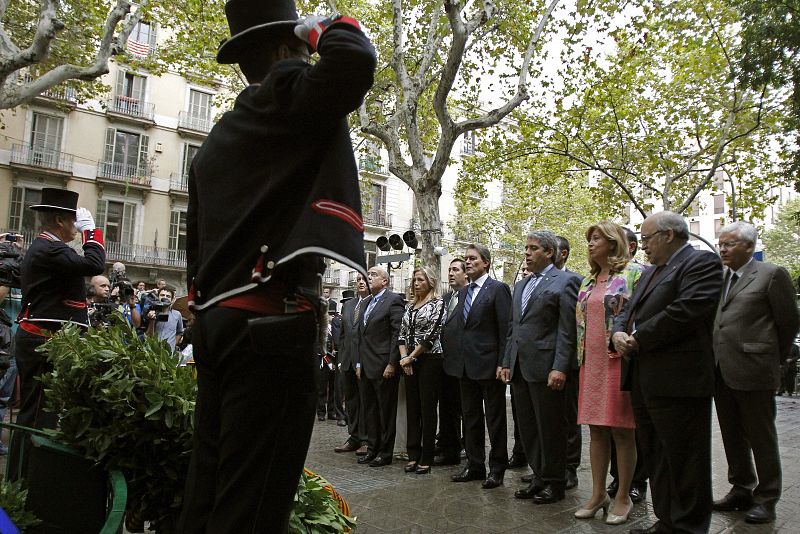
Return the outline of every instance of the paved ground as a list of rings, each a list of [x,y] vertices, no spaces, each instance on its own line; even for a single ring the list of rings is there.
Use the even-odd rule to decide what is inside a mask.
[[[573,517],[574,511],[587,501],[591,493],[591,476],[588,466],[588,428],[584,433],[583,464],[578,472],[579,487],[567,493],[567,498],[560,503],[540,506],[513,498],[513,491],[524,485],[518,479],[529,470],[521,469],[506,472],[505,486],[492,490],[482,490],[479,482],[455,484],[449,480],[461,467],[434,468],[430,475],[405,474],[402,468],[405,462],[397,460],[390,466],[378,468],[358,465],[353,453],[335,454],[332,449],[346,438],[346,429],[336,426],[334,421],[317,422],[306,464],[311,469],[328,479],[349,502],[354,513],[358,518],[358,534],[384,532],[421,533],[455,532],[460,533],[553,533],[626,532],[631,528],[649,526],[654,519],[650,501],[637,505],[631,519],[626,525],[615,527],[606,526],[600,519],[578,520]],[[777,508],[778,520],[772,525],[753,526],[744,522],[743,513],[714,513],[710,530],[715,533],[800,533],[800,403],[800,399],[778,397],[778,427],[783,465],[783,496]],[[715,497],[719,498],[727,492],[726,464],[717,422],[713,421],[713,468]],[[513,444],[513,436],[509,435],[509,445]],[[507,417],[511,420],[510,404]]]

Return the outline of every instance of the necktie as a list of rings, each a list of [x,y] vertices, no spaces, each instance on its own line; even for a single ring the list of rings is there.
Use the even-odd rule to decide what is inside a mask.
[[[541,274],[537,273],[530,274],[531,279],[528,281],[523,290],[521,305],[521,312],[524,313],[528,304],[530,298],[534,290],[538,283]]]
[[[448,303],[448,317],[451,316],[455,309],[458,303],[458,293],[459,292],[455,291],[451,294],[451,297]]]
[[[473,289],[477,287],[477,283],[473,282],[469,284],[464,303],[463,310],[463,316],[466,323],[466,321],[468,316],[471,308],[474,291]]]
[[[359,297],[357,302],[354,308],[353,323],[354,325],[357,324],[360,315],[360,311],[361,305],[363,301],[363,298]]]
[[[376,305],[379,299],[377,297],[373,297],[366,308],[364,320],[364,325],[366,325],[370,314],[373,309]]]
[[[730,282],[727,289],[725,297],[726,300],[731,290],[735,285],[739,278],[738,274],[734,272],[732,276],[730,278]]]

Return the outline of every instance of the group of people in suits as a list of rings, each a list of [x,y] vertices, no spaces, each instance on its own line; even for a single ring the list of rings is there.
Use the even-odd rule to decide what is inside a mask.
[[[630,530],[636,534],[708,531],[712,511],[744,511],[748,523],[773,522],[782,483],[773,397],[780,383],[780,363],[790,354],[800,321],[791,280],[785,269],[753,259],[757,237],[754,226],[739,221],[721,230],[718,254],[693,249],[684,217],[668,211],[649,216],[642,225],[640,242],[650,266],[632,260],[638,243],[632,231],[604,220],[586,230],[591,275],[584,278],[563,268],[565,247],[551,231],[533,231],[526,238],[525,273],[512,289],[489,276],[491,257],[489,249],[474,243],[448,267],[451,291],[441,299],[436,294],[437,278],[429,268],[414,271],[414,296],[404,309],[401,297],[388,292],[388,276],[381,267],[370,268],[368,280],[359,280],[359,297],[344,304],[341,349],[350,437],[337,451],[356,451],[368,443],[359,462],[377,466],[391,463],[399,376],[405,376],[408,401],[408,472],[429,473],[431,464],[456,463],[461,442],[468,462],[452,479],[455,483],[479,480],[487,490],[501,485],[509,463],[505,393],[509,384],[524,456],[533,472],[514,496],[541,504],[561,501],[570,485],[570,445],[578,425],[589,425],[592,498],[574,513],[577,518],[593,519],[601,509],[608,524],[626,523],[634,504],[644,499],[648,473],[656,524]],[[711,487],[711,398],[715,399],[729,469],[730,493],[714,502]],[[610,461],[615,482],[606,487]],[[487,458],[485,443],[487,429],[490,445]]]

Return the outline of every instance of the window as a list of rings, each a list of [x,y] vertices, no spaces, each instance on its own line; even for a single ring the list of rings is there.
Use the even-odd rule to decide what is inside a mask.
[[[364,241],[364,245],[366,260],[367,269],[375,266],[376,264],[377,247],[375,241]]]
[[[34,165],[49,167],[56,167],[59,161],[59,153],[61,148],[63,125],[63,118],[39,113],[33,113],[33,118],[30,142],[30,158],[29,162]]]
[[[108,127],[107,132],[104,160],[101,166],[101,174],[107,177],[120,178],[149,178],[148,152],[149,136]]]
[[[144,102],[146,83],[146,77],[133,74],[133,73],[120,70],[117,74],[116,90],[113,105],[116,112],[138,115],[144,110]]]
[[[371,195],[369,208],[366,217],[367,222],[381,226],[389,226],[389,218],[386,212],[386,187],[385,185],[373,182],[371,186]]]
[[[41,201],[41,190],[15,186],[11,192],[11,203],[9,213],[9,229],[18,232],[35,232],[37,228],[37,224],[35,212],[29,209],[31,205],[39,204]]]
[[[189,114],[191,118],[203,121],[209,121],[210,119],[212,95],[211,94],[195,90],[190,90],[189,107]]]
[[[182,185],[187,185],[188,181],[189,171],[193,160],[200,148],[200,146],[186,143],[184,145],[183,157],[182,170],[181,180],[182,178]]]
[[[155,47],[156,43],[156,29],[154,25],[148,22],[143,21],[139,21],[135,26],[130,35],[127,44],[127,48],[130,53],[139,57],[147,57]]]
[[[714,177],[713,186],[716,191],[724,191],[724,172],[721,170],[716,170]]]
[[[110,242],[120,243],[129,245],[133,243],[133,238],[135,219],[136,205],[132,203],[100,199],[98,200],[97,217],[97,226],[103,229],[105,239]]]
[[[725,207],[724,198],[724,194],[715,194],[714,197],[714,214],[720,214],[724,213],[724,205]]]
[[[691,203],[690,208],[690,216],[695,217],[699,216],[700,214],[700,204],[698,200],[695,200]]]
[[[476,147],[476,135],[474,131],[471,131],[464,134],[462,144],[462,154],[467,155],[474,155]]]
[[[691,233],[696,235],[700,235],[700,223],[697,221],[692,221],[694,222],[690,222],[690,227],[689,229]]]
[[[187,219],[187,215],[186,211],[174,210],[171,213],[169,240],[169,248],[170,252],[185,251],[186,249]]]

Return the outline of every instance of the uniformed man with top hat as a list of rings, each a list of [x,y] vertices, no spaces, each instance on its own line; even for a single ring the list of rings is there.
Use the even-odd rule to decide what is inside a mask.
[[[92,215],[86,208],[78,208],[78,192],[52,188],[43,188],[40,203],[29,208],[38,212],[40,231],[30,245],[21,264],[22,307],[17,320],[19,324],[15,337],[15,354],[21,382],[21,404],[16,424],[37,428],[56,428],[57,415],[45,411],[44,390],[37,377],[51,370],[46,355],[35,350],[65,324],[74,324],[86,328],[89,324],[86,300],[86,278],[104,272],[105,252],[102,231],[96,228]],[[75,238],[77,233],[81,233],[84,255],[80,255],[67,244]],[[16,452],[18,446],[15,441],[11,448]]]
[[[221,44],[216,59],[221,63],[238,63],[250,85],[239,94],[232,110],[222,116],[193,160],[190,171],[187,222],[187,276],[190,283],[190,301],[196,317],[193,342],[198,381],[193,452],[178,531],[184,533],[285,532],[313,427],[315,406],[314,353],[319,328],[321,280],[326,256],[364,273],[363,225],[356,167],[346,117],[360,106],[373,81],[376,60],[374,50],[356,21],[347,17],[298,19],[293,0],[227,0],[225,9],[232,36]],[[309,65],[309,53],[319,52],[319,60]]]

